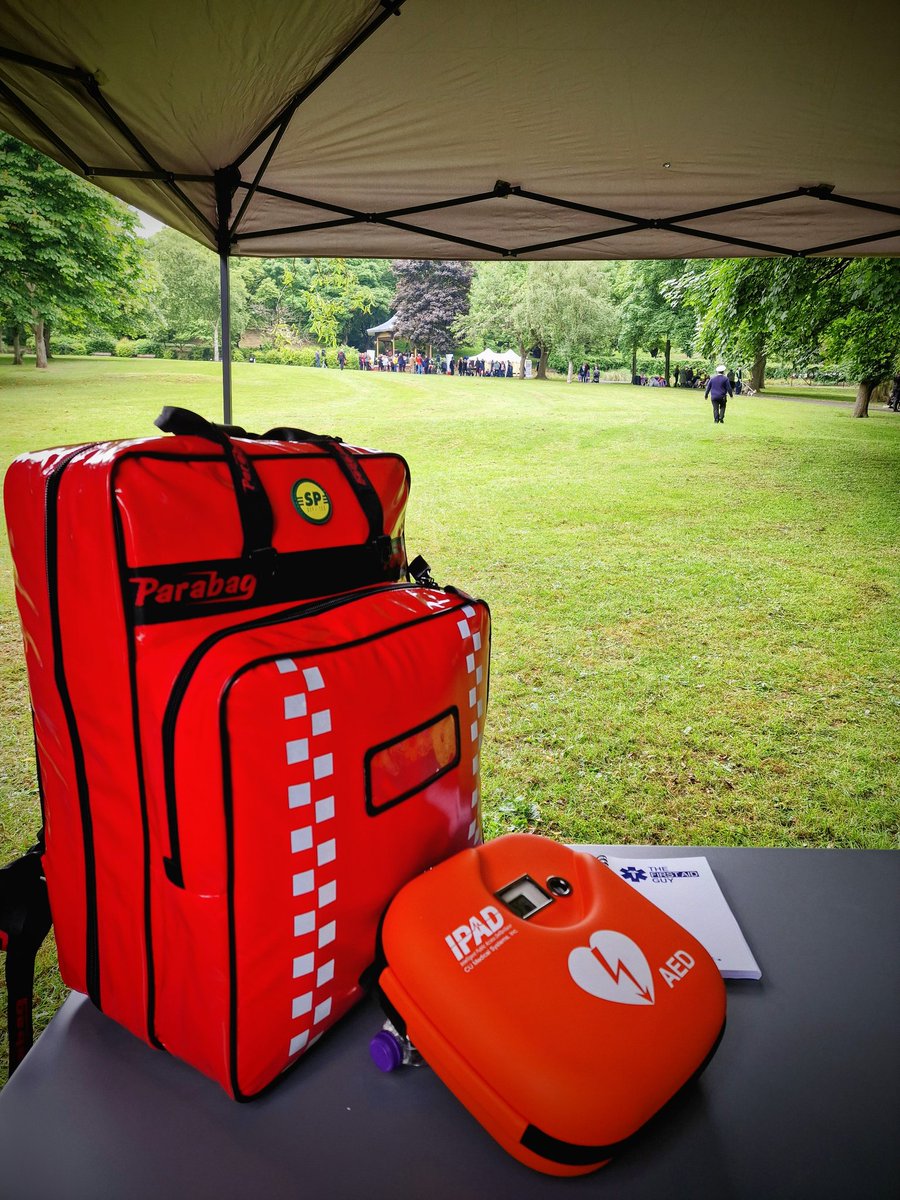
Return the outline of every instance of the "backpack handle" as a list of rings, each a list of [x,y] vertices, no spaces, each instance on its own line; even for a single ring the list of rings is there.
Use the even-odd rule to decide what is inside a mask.
[[[244,538],[242,556],[248,558],[264,552],[271,552],[274,520],[270,502],[254,465],[243,449],[234,443],[224,428],[217,426],[191,410],[166,406],[153,423],[164,432],[202,437],[221,447],[232,479]],[[235,431],[239,427],[227,427]]]

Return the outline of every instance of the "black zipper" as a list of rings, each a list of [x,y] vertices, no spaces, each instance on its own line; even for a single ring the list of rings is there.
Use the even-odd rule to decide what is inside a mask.
[[[96,443],[75,447],[55,464],[45,483],[44,506],[44,543],[55,682],[63,710],[72,753],[82,828],[85,886],[86,935],[86,984],[89,997],[97,1007],[101,1008],[96,866],[90,796],[83,751],[75,714],[65,674],[59,606],[58,579],[58,531],[57,502],[62,476],[66,468],[79,453],[91,449]]]
[[[396,583],[340,595],[323,600],[303,603],[277,613],[255,618],[217,631],[198,644],[186,660],[174,682],[168,698],[162,724],[162,747],[164,774],[164,785],[170,855],[164,858],[165,874],[176,887],[184,888],[175,781],[175,763],[174,746],[176,725],[180,707],[192,678],[204,656],[219,642],[232,635],[267,626],[318,615],[323,612],[360,600],[375,593],[382,594],[393,591],[427,590],[405,583]]]

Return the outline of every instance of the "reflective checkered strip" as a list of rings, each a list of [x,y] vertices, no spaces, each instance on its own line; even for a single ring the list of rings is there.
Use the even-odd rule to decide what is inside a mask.
[[[471,798],[472,819],[468,827],[467,838],[471,845],[480,844],[481,832],[479,813],[480,777],[479,747],[481,735],[485,693],[484,664],[485,650],[480,632],[471,627],[478,622],[476,609],[471,605],[466,605],[462,610],[457,626],[466,654],[466,668],[468,676],[468,717],[461,716],[462,736],[468,739],[473,748]]]
[[[290,1016],[292,1028],[287,1055],[293,1058],[317,1041],[332,1011],[333,999],[331,992],[336,969],[333,947],[337,934],[337,922],[330,914],[337,897],[336,864],[338,843],[334,835],[335,798],[333,793],[334,753],[332,718],[325,678],[317,665],[301,667],[291,659],[281,659],[274,664],[290,690],[283,699],[285,761],[291,772],[287,792],[288,836],[291,850],[292,892],[295,901],[292,919],[293,951],[290,969],[294,987]]]

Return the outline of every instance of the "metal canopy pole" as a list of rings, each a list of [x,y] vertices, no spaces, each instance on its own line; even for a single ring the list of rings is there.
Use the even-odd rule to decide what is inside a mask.
[[[230,318],[229,257],[227,253],[220,253],[220,292],[222,383],[223,393],[223,420],[226,425],[232,424],[232,396]]]
[[[225,168],[215,171],[214,179],[217,213],[217,238],[220,266],[220,294],[223,418],[225,425],[232,425],[232,371],[230,300],[230,273],[229,258],[232,241],[229,228],[232,200],[241,175],[235,168]]]

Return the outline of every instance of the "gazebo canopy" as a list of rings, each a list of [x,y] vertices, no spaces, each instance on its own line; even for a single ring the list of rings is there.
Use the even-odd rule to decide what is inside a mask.
[[[381,324],[366,330],[367,335],[383,335],[392,336],[396,333],[397,323],[396,315],[392,315],[388,320]]]
[[[900,254],[900,76],[889,55],[900,40],[900,6],[893,0],[800,0],[711,6],[708,0],[649,0],[624,6],[596,0],[329,0],[219,0],[214,4],[122,4],[116,0],[0,0],[0,125],[145,211],[224,254],[457,258],[634,258],[796,253]]]

